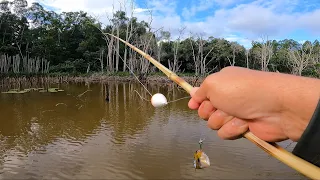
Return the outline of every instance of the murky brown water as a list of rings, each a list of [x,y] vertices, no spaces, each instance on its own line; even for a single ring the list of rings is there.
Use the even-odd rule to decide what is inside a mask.
[[[149,98],[147,94],[140,85],[133,83],[110,83],[108,84],[77,84],[59,85],[66,92],[52,93],[46,93],[32,92],[24,94],[0,94],[0,179],[10,179],[14,178],[25,179],[33,178],[40,179],[62,179],[66,178],[87,179],[224,179],[305,179],[301,175],[267,154],[248,140],[224,141],[218,138],[215,131],[208,129],[205,121],[199,119],[196,111],[189,110],[187,106],[188,98],[159,109],[154,109],[148,102],[141,100],[134,90]],[[208,169],[194,171],[193,166],[193,153],[198,147],[199,138],[205,138],[204,149],[210,158],[212,164]],[[188,95],[181,90],[160,85],[154,85],[147,88],[154,93],[160,91],[171,101]],[[110,102],[105,101],[105,90],[109,92]],[[91,89],[80,97],[77,96],[89,89]],[[285,146],[288,141],[279,145]]]

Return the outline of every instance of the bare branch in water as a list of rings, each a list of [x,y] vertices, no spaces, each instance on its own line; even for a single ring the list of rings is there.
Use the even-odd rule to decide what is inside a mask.
[[[58,103],[54,106],[63,105],[68,106],[64,103]]]
[[[78,95],[78,97],[80,97],[84,95],[86,93],[90,91],[93,91],[91,90],[86,90],[86,91]]]

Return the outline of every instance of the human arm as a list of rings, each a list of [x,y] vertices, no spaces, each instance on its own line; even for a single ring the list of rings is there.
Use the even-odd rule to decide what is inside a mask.
[[[320,95],[320,79],[309,78],[279,73],[257,71],[238,67],[228,67],[207,77],[198,89],[197,87],[190,93],[192,97],[188,104],[190,109],[197,109],[199,116],[203,119],[208,120],[208,126],[213,129],[218,131],[218,135],[224,139],[236,139],[249,129],[253,133],[260,138],[266,141],[275,142],[290,139],[294,141],[298,141],[308,124],[316,108]]]

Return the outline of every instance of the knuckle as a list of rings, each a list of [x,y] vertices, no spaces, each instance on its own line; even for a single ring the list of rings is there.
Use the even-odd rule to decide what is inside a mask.
[[[238,67],[232,66],[228,66],[223,68],[219,71],[221,72],[225,72],[223,73],[228,72],[232,72],[238,69]]]
[[[236,130],[231,128],[226,125],[224,127],[223,125],[221,129],[219,129],[218,134],[219,137],[223,139],[232,139],[237,136],[239,135],[237,131]]]
[[[217,131],[217,135],[222,139],[228,139],[228,137],[223,129],[221,129]]]
[[[212,115],[211,115],[209,119],[207,124],[209,128],[213,129],[214,130],[219,130],[223,125],[224,124],[220,123],[219,119],[216,119],[214,114]]]
[[[198,114],[201,119],[205,119],[205,121],[208,117],[207,118],[208,114],[208,113],[204,111],[200,108],[199,107]]]
[[[207,105],[207,101],[203,101],[200,106],[198,110],[198,114],[200,118],[205,119],[209,118],[208,117],[209,112],[208,112],[206,107]]]
[[[218,130],[222,127],[220,125],[214,122],[210,121],[211,122],[207,122],[209,123],[207,124],[209,128],[213,129],[214,130]]]

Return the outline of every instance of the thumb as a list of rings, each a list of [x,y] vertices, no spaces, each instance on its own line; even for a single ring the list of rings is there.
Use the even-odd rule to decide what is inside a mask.
[[[193,97],[196,92],[199,88],[200,87],[196,87],[192,88],[192,90],[190,92],[191,97]]]
[[[191,98],[189,101],[188,106],[190,109],[194,109],[194,110],[199,108],[200,104],[199,102],[198,104],[198,102],[193,99],[195,98]],[[200,87],[194,87],[190,92],[190,96],[193,97],[194,97],[194,96],[196,92],[199,88]]]

